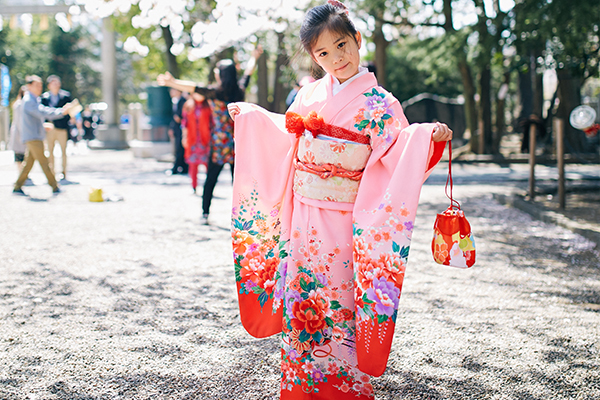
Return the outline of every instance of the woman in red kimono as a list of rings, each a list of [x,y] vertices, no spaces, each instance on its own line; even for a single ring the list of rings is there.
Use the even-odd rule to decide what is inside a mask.
[[[199,165],[207,166],[210,149],[211,128],[213,123],[211,109],[208,103],[201,94],[193,93],[190,99],[185,103],[182,114],[183,140],[182,140],[185,151],[185,160],[189,167],[189,172],[192,182],[192,186],[195,194],[197,186],[197,177]]]
[[[379,376],[384,372],[389,354],[421,186],[439,160],[452,131],[443,123],[409,125],[398,100],[378,85],[374,75],[360,65],[359,49],[363,40],[348,17],[346,7],[337,0],[309,10],[299,33],[305,51],[328,73],[323,78],[302,88],[284,118],[248,103],[233,103],[228,108],[235,121],[236,161],[232,223],[233,253],[241,319],[246,330],[256,338],[280,333],[282,338],[281,399],[370,399],[374,397],[370,376]]]

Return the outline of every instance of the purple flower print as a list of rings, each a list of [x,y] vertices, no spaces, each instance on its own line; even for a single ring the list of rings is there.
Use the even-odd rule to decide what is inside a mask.
[[[399,302],[400,290],[395,286],[394,282],[389,282],[382,278],[375,278],[373,281],[373,287],[366,290],[367,298],[375,303],[375,311],[380,315],[392,316]]]
[[[383,96],[379,95],[374,95],[370,97],[369,97],[366,102],[365,104],[370,112],[379,109],[380,107],[384,107],[387,110],[389,107],[386,100]]]
[[[311,375],[315,383],[320,382],[322,382],[324,379],[324,373],[318,369],[314,369]]]
[[[253,288],[257,286],[257,284],[251,280],[247,280],[246,282],[241,285],[244,285],[245,289],[247,293],[251,293],[253,290]]]
[[[297,358],[299,354],[298,353],[295,349],[291,349],[287,354],[290,359],[290,360],[295,361]]]
[[[317,281],[323,286],[327,286],[328,280],[326,275],[324,274],[319,274],[321,273],[317,274],[316,275]]]
[[[285,299],[285,307],[287,316],[291,319],[294,318],[293,311],[293,306],[295,302],[303,301],[302,300],[300,293],[292,290],[287,290],[285,293],[286,298]]]
[[[412,221],[409,221],[404,224],[406,229],[409,231],[412,231],[414,226]]]

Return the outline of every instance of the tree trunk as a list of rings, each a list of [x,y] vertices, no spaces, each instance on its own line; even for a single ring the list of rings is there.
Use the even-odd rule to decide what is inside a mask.
[[[389,46],[389,42],[385,38],[382,28],[383,24],[377,20],[373,34],[373,42],[375,45],[375,66],[377,70],[377,79],[379,85],[385,88],[387,81],[386,67],[387,59],[387,47]]]
[[[274,112],[281,113],[285,112],[286,107],[285,104],[286,94],[284,91],[284,86],[282,80],[282,72],[283,68],[287,63],[288,58],[285,52],[284,33],[277,33],[278,39],[278,53],[276,61],[274,82],[273,99],[270,110]]]
[[[519,93],[521,109],[520,113],[518,118],[519,124],[530,116],[533,112],[533,90],[531,76],[530,72],[525,72],[519,71]]]
[[[478,144],[477,109],[475,99],[475,94],[476,90],[470,67],[466,60],[466,54],[460,54],[459,57],[458,65],[461,75],[463,86],[463,94],[465,101],[465,115],[467,128],[470,133],[470,139],[469,143],[471,152],[476,153],[478,152]]]
[[[467,54],[465,48],[467,48],[467,44],[465,41],[457,52],[457,64],[461,75],[463,86],[463,90],[466,124],[470,137],[470,151],[477,152],[478,145],[477,140],[477,115],[475,97],[476,90],[470,66],[467,61]],[[445,18],[444,25],[445,32],[449,34],[456,34],[453,24],[452,7],[452,0],[444,0],[443,5],[443,13]]]
[[[267,53],[265,50],[258,59],[257,62],[257,85],[258,89],[257,98],[258,105],[266,109],[270,108],[269,107],[268,95],[269,93],[268,73],[267,60]]]
[[[176,57],[172,54],[170,50],[174,43],[174,42],[169,26],[164,27],[162,25],[161,27],[166,46],[166,53],[167,69],[175,78],[179,78],[179,69]]]
[[[500,154],[500,144],[506,130],[506,120],[505,116],[506,102],[507,93],[511,78],[511,71],[506,71],[503,77],[503,81],[498,93],[496,105],[496,130],[494,136],[492,154]]]
[[[492,116],[491,97],[491,71],[490,64],[486,63],[482,68],[480,79],[479,125],[481,130],[480,131],[479,154],[491,154],[493,145],[492,128],[491,114]]]
[[[557,117],[563,119],[564,125],[565,153],[572,153],[585,152],[587,147],[584,133],[572,127],[569,122],[569,117],[572,110],[581,104],[581,91],[582,81],[580,78],[572,76],[567,70],[557,70],[559,84],[558,91],[558,97],[560,101],[557,112]]]

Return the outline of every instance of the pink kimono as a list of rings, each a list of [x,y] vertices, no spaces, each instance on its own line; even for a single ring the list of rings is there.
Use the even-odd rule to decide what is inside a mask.
[[[385,369],[391,345],[419,195],[423,183],[441,157],[446,142],[432,143],[433,124],[409,124],[398,101],[378,85],[374,75],[369,73],[358,77],[333,97],[332,92],[333,79],[330,75],[302,88],[289,110],[305,117],[313,110],[328,124],[361,136],[364,141],[350,141],[305,131],[303,135],[289,134],[284,117],[248,103],[240,103],[241,112],[235,120],[236,161],[232,223],[233,250],[241,319],[246,330],[256,338],[282,333],[281,399],[372,399],[374,395],[369,376],[380,376]]]

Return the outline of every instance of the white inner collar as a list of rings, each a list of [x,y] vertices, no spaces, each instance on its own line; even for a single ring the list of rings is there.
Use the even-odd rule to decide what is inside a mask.
[[[332,95],[334,96],[344,89],[346,87],[354,80],[368,73],[368,69],[365,67],[359,66],[358,73],[341,84],[340,85],[339,80],[332,75],[332,82],[333,80],[332,89]]]

